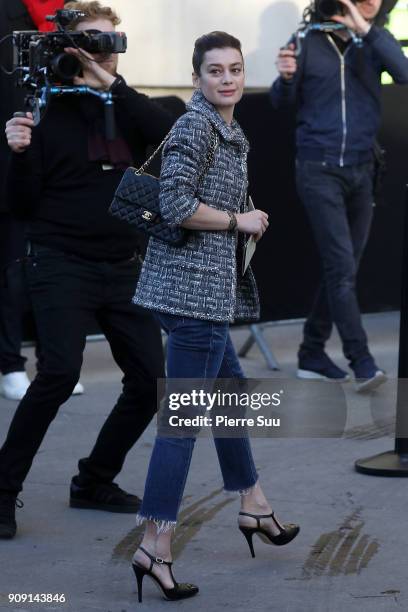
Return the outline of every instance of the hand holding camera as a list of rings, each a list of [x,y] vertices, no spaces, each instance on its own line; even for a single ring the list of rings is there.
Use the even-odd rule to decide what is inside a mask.
[[[288,46],[280,50],[276,64],[278,71],[280,75],[283,79],[288,81],[292,79],[297,71],[296,50],[295,45],[291,42]]]
[[[350,0],[337,0],[338,4],[342,5],[343,11],[339,12],[330,17],[330,20],[341,24],[353,31],[360,36],[364,36],[369,32],[371,25],[361,14],[354,3]]]
[[[15,153],[22,153],[31,145],[31,139],[32,129],[34,125],[33,116],[31,112],[26,113],[16,113],[14,117],[6,123],[6,127],[5,131],[9,148]]]
[[[105,58],[99,59],[95,59],[91,54],[86,51],[69,47],[64,49],[64,52],[75,57],[80,63],[82,67],[82,76],[75,76],[72,82],[76,85],[85,85],[97,90],[109,90],[116,78],[104,68],[103,64],[110,61],[110,54],[106,55]]]

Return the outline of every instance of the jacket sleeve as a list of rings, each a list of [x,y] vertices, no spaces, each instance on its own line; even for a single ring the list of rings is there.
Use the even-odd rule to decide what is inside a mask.
[[[294,78],[288,81],[279,76],[272,85],[269,91],[269,95],[273,107],[277,110],[294,106],[296,101],[297,85],[296,75]]]
[[[30,217],[35,211],[39,205],[43,187],[43,178],[44,168],[41,143],[40,128],[33,128],[32,141],[30,146],[24,153],[12,153],[9,159],[6,178],[6,199],[9,210],[16,216],[22,218]]]
[[[303,67],[305,56],[305,43],[304,41],[302,51],[299,58],[297,56],[297,71],[291,80],[286,80],[279,76],[274,82],[269,90],[269,94],[272,105],[276,110],[278,110],[295,106],[299,81]],[[293,34],[288,43],[296,44],[296,36]]]
[[[127,117],[130,125],[134,127],[141,135],[147,145],[155,145],[159,144],[170,130],[175,121],[175,117],[165,109],[147,96],[136,91],[127,85],[123,78],[119,77],[112,90],[115,97],[114,101],[118,111]]]
[[[406,57],[400,44],[391,33],[384,29],[373,25],[368,33],[364,38],[364,42],[370,45],[375,55],[381,62],[383,70],[387,71],[396,83],[401,84],[408,84],[408,58]]]
[[[163,218],[172,226],[179,225],[194,214],[201,202],[196,195],[202,169],[205,163],[211,139],[211,127],[208,121],[198,113],[190,112],[182,116],[173,127],[170,137],[163,150],[162,164],[160,178],[160,208]]]

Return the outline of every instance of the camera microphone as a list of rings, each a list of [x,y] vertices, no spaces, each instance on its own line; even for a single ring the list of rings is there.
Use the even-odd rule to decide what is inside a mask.
[[[62,25],[66,25],[72,21],[77,19],[86,17],[86,15],[83,11],[72,10],[58,9],[54,15],[50,15],[46,16],[46,20],[50,22],[54,22],[58,23]]]

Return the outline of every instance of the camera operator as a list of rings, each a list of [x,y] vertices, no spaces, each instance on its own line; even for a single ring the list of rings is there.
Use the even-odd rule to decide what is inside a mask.
[[[24,311],[28,309],[26,304],[27,300],[21,274],[13,274],[12,282],[8,274],[11,262],[24,254],[24,223],[14,218],[7,206],[5,194],[5,186],[6,170],[10,153],[3,127],[0,132],[0,350],[1,394],[10,399],[21,399],[30,385],[25,369],[25,359],[21,353],[22,332]],[[0,39],[4,40],[0,47],[0,64],[8,70],[12,53],[12,43],[6,37],[16,30],[32,30],[36,28],[29,16],[27,9],[21,0],[0,0]],[[21,91],[14,87],[13,79],[0,69],[0,90],[1,94],[0,115],[0,124],[3,126],[12,113],[23,105],[23,96]]]
[[[174,119],[148,98],[127,86],[123,78],[117,75],[118,54],[91,54],[72,49],[68,50],[82,62],[82,74],[76,81],[101,90],[111,90],[115,96],[116,139],[109,141],[105,138],[104,110],[102,100],[90,95],[53,97],[40,124],[34,128],[32,116],[8,120],[6,131],[9,145],[13,152],[8,178],[8,189],[15,211],[28,214],[28,254],[25,267],[42,353],[39,372],[19,405],[0,453],[0,538],[11,538],[16,533],[15,512],[16,498],[44,436],[60,405],[68,399],[79,377],[87,332],[94,321],[98,322],[110,345],[115,361],[124,373],[122,393],[102,428],[90,456],[79,461],[79,474],[71,481],[70,506],[121,512],[136,512],[140,499],[121,490],[113,481],[121,469],[127,453],[147,427],[156,410],[156,379],[163,376],[163,358],[160,329],[151,314],[131,304],[141,266],[139,253],[142,246],[131,227],[110,217],[108,208],[125,167],[144,162],[147,145],[159,143],[170,129]],[[70,25],[70,29],[112,32],[119,21],[114,11],[94,1],[69,3],[65,8],[82,11],[85,15]]]
[[[308,215],[323,265],[323,278],[311,312],[304,326],[304,337],[298,355],[298,377],[303,378],[322,378],[343,381],[349,379],[348,374],[333,363],[324,350],[334,323],[339,331],[344,353],[355,376],[358,392],[373,389],[385,380],[385,373],[378,367],[369,351],[357,300],[355,282],[358,266],[368,238],[373,212],[374,155],[373,148],[380,121],[381,72],[388,71],[396,83],[408,84],[408,62],[400,45],[391,34],[378,24],[383,10],[380,0],[363,0],[354,4],[349,0],[338,0],[333,7],[339,9],[329,19],[348,28],[329,32],[314,30],[304,39],[301,55],[297,57],[293,42],[279,52],[277,64],[280,75],[271,87],[271,98],[275,108],[297,105],[296,159],[298,193]],[[313,21],[318,21],[319,0],[307,10]],[[362,38],[362,44],[356,44],[356,35]]]
[[[25,225],[24,220],[16,218],[10,211],[6,201],[5,185],[10,149],[4,132],[0,129],[0,369],[1,375],[0,392],[5,398],[18,401],[23,398],[30,384],[25,367],[26,358],[20,353],[23,337],[23,326],[27,321],[30,331],[33,325],[30,307],[21,266],[15,263],[25,255]],[[11,36],[13,31],[35,31],[40,26],[44,27],[43,19],[46,12],[51,13],[57,4],[63,6],[64,0],[47,0],[36,6],[37,10],[32,16],[26,4],[31,8],[35,6],[21,0],[0,0],[0,39],[4,39],[0,47],[0,65],[8,70],[13,51]],[[1,94],[0,123],[4,125],[14,111],[24,109],[24,91],[15,86],[15,81],[10,74],[0,70],[0,90]],[[84,392],[82,384],[78,382],[72,393],[78,395]],[[41,359],[41,350],[36,342],[36,358]]]

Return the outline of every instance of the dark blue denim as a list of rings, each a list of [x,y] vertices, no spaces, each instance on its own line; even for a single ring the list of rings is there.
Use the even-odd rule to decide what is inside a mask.
[[[323,270],[323,278],[317,293],[312,310],[304,326],[304,339],[299,351],[314,354],[321,353],[332,331],[332,323],[336,325],[342,342],[344,355],[350,362],[354,362],[368,355],[367,337],[363,327],[356,292],[356,274],[369,234],[373,212],[373,162],[345,167],[332,165],[327,162],[306,160],[297,162],[297,183],[298,193],[307,213],[322,262]]]
[[[229,326],[227,322],[223,323],[201,320],[160,313],[156,313],[161,326],[168,333],[167,356],[167,379],[197,379],[234,378],[243,380],[244,376],[229,334]],[[138,517],[171,522],[176,521],[191,461],[195,441],[195,437],[170,438],[157,436],[149,466],[142,505]],[[214,438],[224,484],[224,488],[229,491],[245,490],[253,486],[258,478],[248,438]]]

